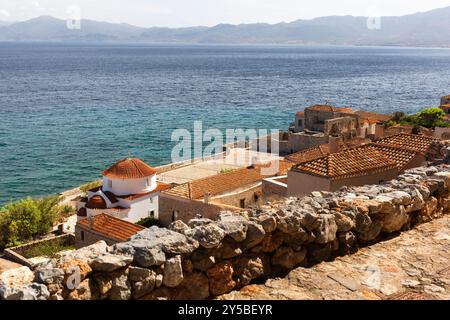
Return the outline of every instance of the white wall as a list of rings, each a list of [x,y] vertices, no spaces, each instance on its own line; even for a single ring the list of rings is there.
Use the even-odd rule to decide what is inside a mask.
[[[155,212],[154,216],[157,220],[159,217],[159,192],[128,202],[127,206],[131,207],[127,216],[122,219],[131,223],[135,223],[142,219],[150,216],[149,212],[153,211]],[[152,199],[152,202],[149,200]],[[123,200],[126,201],[128,200]]]
[[[110,191],[116,195],[121,196],[133,194],[140,194],[150,192],[155,189],[156,189],[157,185],[157,179],[156,174],[147,178],[137,179],[111,179],[107,177],[103,177],[103,191]],[[109,181],[112,181],[112,187],[110,187]],[[150,179],[150,183],[149,185],[147,179]]]

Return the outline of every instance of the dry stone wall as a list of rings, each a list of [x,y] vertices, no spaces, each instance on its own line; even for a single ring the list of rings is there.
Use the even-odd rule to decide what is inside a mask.
[[[298,266],[307,266],[357,251],[361,247],[378,241],[387,235],[391,235],[437,218],[450,211],[450,167],[446,165],[416,168],[385,184],[359,187],[344,187],[338,193],[316,192],[301,199],[290,198],[285,201],[251,213],[246,217],[234,215],[228,212],[221,213],[217,221],[205,219],[193,219],[188,224],[178,221],[170,225],[168,229],[154,227],[142,231],[127,242],[109,246],[102,242],[66,254],[60,258],[41,265],[32,271],[27,268],[9,271],[0,275],[0,295],[1,299],[80,300],[107,299],[117,300],[140,299],[204,299],[216,297],[258,280],[283,274]]]

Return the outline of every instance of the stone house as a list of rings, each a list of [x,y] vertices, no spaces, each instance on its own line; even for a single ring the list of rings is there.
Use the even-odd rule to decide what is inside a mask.
[[[268,169],[273,163],[267,164],[259,164],[245,168],[238,169],[228,172],[178,185],[162,192],[160,198],[160,223],[165,226],[176,220],[181,220],[186,222],[198,216],[211,219],[215,219],[218,213],[223,210],[238,211],[259,205],[262,199],[262,192],[261,188],[263,179],[272,176],[286,175],[287,171],[293,164],[282,160],[278,161],[278,167],[275,172],[266,175],[264,169]]]
[[[75,229],[75,244],[77,248],[88,246],[102,240],[106,242],[110,246],[116,243],[127,241],[132,236],[145,228],[141,226],[119,219],[104,213],[88,218],[84,218],[77,223]]]
[[[400,134],[400,135],[380,139],[373,143],[345,150],[337,153],[333,153],[298,164],[291,169],[288,174],[288,196],[302,196],[314,191],[337,191],[343,186],[357,186],[371,184],[376,184],[393,179],[399,174],[408,169],[420,166],[426,161],[432,159],[438,155],[437,140],[433,138],[424,136]]]

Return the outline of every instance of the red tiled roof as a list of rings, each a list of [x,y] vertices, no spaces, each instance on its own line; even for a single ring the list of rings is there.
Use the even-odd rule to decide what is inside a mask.
[[[371,123],[386,122],[392,119],[393,117],[392,115],[382,114],[370,112],[362,111],[356,111],[355,113],[360,116],[360,117],[362,120],[366,120]]]
[[[303,111],[301,112],[297,112],[296,115],[297,116],[301,117],[304,116],[305,112]]]
[[[140,194],[134,194],[122,196],[114,195],[118,198],[128,200],[134,200],[143,197],[147,196],[154,193],[169,189],[170,187],[170,185],[161,182],[157,182],[157,186],[156,189],[146,193]]]
[[[332,179],[340,179],[359,176],[369,173],[386,171],[390,169],[397,168],[397,164],[393,161],[389,159],[375,148],[367,146],[350,149],[342,152],[333,154],[298,165],[293,170],[315,175]]]
[[[330,144],[328,143],[292,154],[285,157],[285,159],[293,163],[298,164],[310,161],[330,154]],[[339,146],[341,151],[347,150],[349,148],[359,146],[363,144],[367,143],[371,140],[360,138],[355,139],[344,142],[339,140]]]
[[[406,150],[410,150],[422,153],[426,153],[430,151],[435,143],[440,140],[433,137],[422,135],[405,134],[403,133],[401,134],[395,135],[379,139],[375,143],[379,145],[389,146],[406,149]]]
[[[446,109],[450,108],[450,104],[443,104],[445,105],[441,105],[440,108]]]
[[[153,175],[157,173],[155,169],[151,167],[141,160],[136,158],[127,158],[116,163],[112,166],[103,172],[103,176],[114,179],[136,179],[145,178]]]
[[[89,199],[89,200],[86,205],[86,208],[91,209],[107,209],[107,205],[105,200],[100,195],[96,195]]]
[[[213,196],[245,186],[262,180],[268,176],[263,175],[262,168],[266,167],[267,169],[272,163],[268,163],[266,164],[257,165],[254,167],[242,168],[197,180],[176,186],[164,192],[171,195],[183,197],[191,199],[201,199],[206,193],[210,193]],[[289,169],[294,165],[288,161],[280,160],[278,164],[278,169],[276,175],[285,175]]]
[[[305,110],[325,111],[332,112],[336,112],[351,113],[353,112],[352,108],[348,107],[336,107],[328,105],[315,105],[308,107]]]
[[[107,214],[103,213],[93,217],[92,231],[105,236],[107,238],[122,242],[126,241],[132,236],[145,228],[141,226],[113,217]],[[89,227],[89,222],[87,218],[78,222],[79,226],[86,230],[90,230]]]
[[[367,147],[374,148],[381,153],[387,158],[392,161],[396,163],[398,168],[401,173],[407,165],[420,153],[418,152],[390,146],[386,146],[375,144],[371,144]]]

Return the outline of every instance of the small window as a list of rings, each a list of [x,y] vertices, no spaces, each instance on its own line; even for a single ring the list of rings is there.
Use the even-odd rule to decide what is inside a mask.
[[[151,180],[149,177],[147,180],[147,186],[150,186],[151,184]]]
[[[298,127],[302,127],[303,125],[303,121],[302,120],[298,120]]]
[[[149,211],[149,217],[154,218],[155,216],[155,211],[153,210],[151,211]]]
[[[173,222],[177,220],[178,218],[178,212],[177,211],[173,211],[172,214],[172,220]]]
[[[81,241],[84,241],[85,237],[84,231],[81,231],[80,235],[81,239]]]
[[[240,202],[240,208],[245,208],[245,199],[241,199]]]
[[[153,203],[153,198],[149,198],[149,202],[152,203]]]
[[[113,184],[112,180],[108,180],[107,183],[108,188],[112,188]]]

